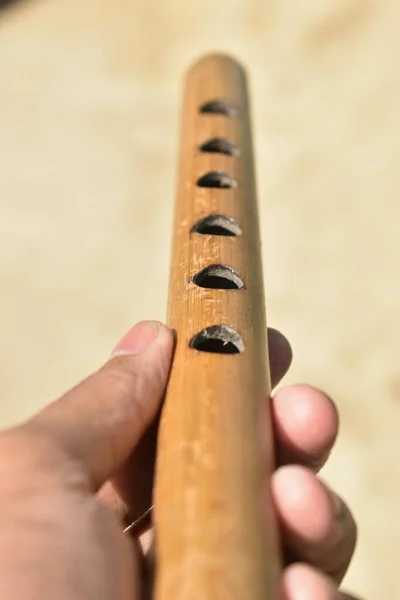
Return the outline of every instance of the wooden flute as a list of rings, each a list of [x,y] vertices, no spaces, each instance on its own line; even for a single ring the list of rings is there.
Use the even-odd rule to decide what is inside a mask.
[[[226,55],[214,54],[203,58],[188,71],[185,82],[177,192],[174,222],[167,324],[176,331],[175,356],[161,416],[158,441],[154,499],[154,522],[156,534],[156,563],[155,600],[277,600],[281,557],[276,523],[270,493],[270,476],[274,467],[272,426],[266,447],[261,453],[260,412],[270,396],[270,383],[265,306],[249,102],[245,71],[235,60]]]

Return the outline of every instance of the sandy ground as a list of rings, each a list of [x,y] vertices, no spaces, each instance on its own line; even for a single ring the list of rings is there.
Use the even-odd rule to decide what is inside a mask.
[[[348,499],[358,518],[361,530],[356,556],[344,584],[366,600],[399,597],[396,553],[400,532],[400,468],[398,459],[400,416],[399,316],[400,122],[400,4],[394,0],[226,0],[212,1],[157,0],[22,0],[0,10],[0,305],[1,425],[6,425],[29,415],[101,364],[122,332],[141,318],[165,318],[182,71],[199,55],[212,50],[227,50],[244,62],[250,73],[269,323],[285,332],[293,344],[295,361],[285,382],[310,381],[330,391],[341,411],[341,436],[324,477]]]

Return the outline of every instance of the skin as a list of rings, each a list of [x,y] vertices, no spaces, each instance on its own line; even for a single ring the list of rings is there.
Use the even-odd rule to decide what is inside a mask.
[[[173,352],[173,336],[167,327],[158,322],[141,322],[130,330],[118,344],[106,364],[29,421],[0,434],[0,593],[9,600],[111,600],[135,600],[144,597],[152,553],[148,534],[141,541],[122,532],[125,525],[139,516],[150,500],[157,414],[168,378]],[[338,589],[351,559],[356,541],[356,526],[347,505],[316,476],[330,454],[338,432],[338,415],[332,400],[322,391],[307,385],[298,385],[280,389],[272,398],[278,467],[270,483],[288,560],[282,575],[282,600],[356,600]],[[279,332],[269,329],[269,338],[273,386],[277,385],[290,366],[291,352],[289,344]]]

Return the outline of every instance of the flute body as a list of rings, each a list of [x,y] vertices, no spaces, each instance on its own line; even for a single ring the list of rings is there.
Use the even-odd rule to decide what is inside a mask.
[[[175,210],[167,323],[176,333],[175,355],[160,421],[156,467],[154,516],[157,560],[155,600],[277,600],[280,557],[277,528],[269,490],[270,476],[274,467],[272,427],[266,447],[261,453],[260,414],[270,395],[270,383],[263,279],[249,104],[245,71],[237,62],[225,55],[211,55],[203,58],[188,71],[184,88],[178,182]]]

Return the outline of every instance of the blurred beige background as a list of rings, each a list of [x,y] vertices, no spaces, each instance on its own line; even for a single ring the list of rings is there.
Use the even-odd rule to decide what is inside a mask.
[[[347,498],[357,515],[361,528],[356,557],[344,584],[366,599],[398,598],[397,547],[400,536],[400,487],[399,444],[400,412],[399,315],[400,123],[400,4],[394,0],[208,0],[189,2],[182,0],[23,0],[0,10],[0,354],[1,426],[26,417],[98,366],[106,358],[115,341],[132,323],[143,318],[164,318],[175,184],[179,107],[183,70],[200,54],[213,50],[230,51],[245,64],[250,72],[269,324],[281,329],[292,341],[296,359],[285,382],[308,381],[327,389],[338,402],[342,421],[339,443],[323,476]]]

